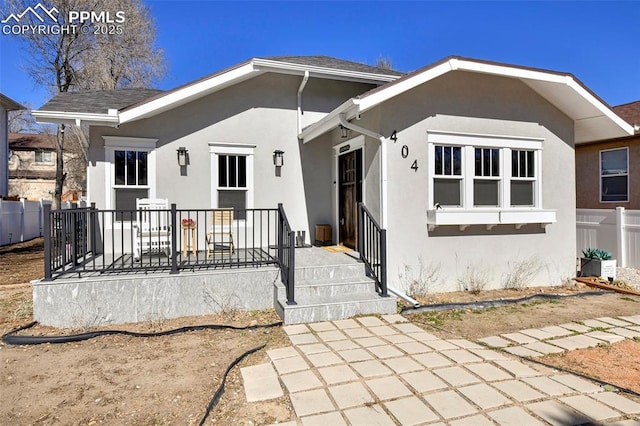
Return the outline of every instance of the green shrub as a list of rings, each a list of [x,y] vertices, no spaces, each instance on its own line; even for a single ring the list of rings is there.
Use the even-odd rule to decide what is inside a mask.
[[[612,259],[612,255],[608,251],[600,249],[588,248],[582,251],[584,258],[590,259],[603,260],[610,260]]]

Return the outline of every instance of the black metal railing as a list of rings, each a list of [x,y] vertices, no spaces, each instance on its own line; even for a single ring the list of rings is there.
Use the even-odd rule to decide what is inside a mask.
[[[370,212],[363,203],[358,203],[358,248],[361,260],[364,262],[368,275],[372,277],[376,283],[376,291],[383,297],[388,297],[387,286],[387,282],[386,229],[382,229],[375,220]]]
[[[277,255],[281,273],[281,279],[286,289],[287,305],[295,305],[295,248],[296,244],[295,233],[291,228],[286,215],[282,204],[278,204],[279,217],[278,226],[278,238]]]
[[[147,273],[151,271],[162,270],[177,274],[181,271],[220,268],[258,267],[265,265],[291,266],[292,250],[288,250],[289,240],[279,251],[279,235],[284,209],[178,209],[174,203],[169,209],[123,210],[99,210],[94,208],[61,210],[45,209],[45,279],[51,279],[70,273],[80,276],[91,274],[120,273]],[[287,251],[287,262],[281,262],[279,256],[282,251]]]

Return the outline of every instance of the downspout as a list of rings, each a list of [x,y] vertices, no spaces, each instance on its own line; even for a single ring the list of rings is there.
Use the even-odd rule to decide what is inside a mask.
[[[298,90],[297,95],[297,124],[298,136],[302,131],[302,118],[303,112],[301,103],[302,101],[302,93],[306,85],[309,78],[309,71],[305,71],[304,76]]]
[[[386,138],[382,135],[373,131],[354,124],[346,120],[344,114],[339,114],[338,116],[340,124],[346,128],[378,140],[380,142],[381,172],[381,226],[383,229],[387,229],[387,219],[388,215],[387,202],[387,149]]]

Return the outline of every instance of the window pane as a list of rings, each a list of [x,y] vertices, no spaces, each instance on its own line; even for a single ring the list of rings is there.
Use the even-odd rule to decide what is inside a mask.
[[[221,187],[226,187],[228,186],[227,179],[227,156],[225,155],[219,155],[218,158],[218,186]]]
[[[126,151],[126,185],[137,185],[136,172],[136,151]]]
[[[242,188],[246,187],[246,156],[238,156],[238,187],[242,187]]]
[[[451,161],[451,147],[443,147],[444,155],[444,174],[446,175],[450,175],[452,174]]]
[[[136,198],[148,198],[148,189],[119,188],[115,188],[115,210],[136,210]],[[135,215],[131,215],[130,213],[120,213],[115,216],[117,221],[123,221],[135,220]]]
[[[491,156],[491,150],[487,149],[483,149],[483,167],[482,174],[479,176],[490,176],[491,164],[490,166]]]
[[[628,201],[627,190],[628,181],[627,176],[615,176],[611,177],[602,177],[602,201]]]
[[[453,147],[453,174],[459,176],[461,175],[461,147]]]
[[[475,152],[475,176],[482,176],[482,149],[476,147]]]
[[[534,177],[535,175],[535,160],[534,151],[527,151],[527,172],[526,176],[529,177]]]
[[[148,183],[147,175],[148,171],[147,166],[147,160],[148,152],[137,152],[138,162],[138,185],[147,185]]]
[[[499,181],[489,180],[474,180],[474,206],[498,206],[498,187]]]
[[[519,163],[518,161],[519,155],[517,150],[512,150],[512,177],[519,177],[519,167],[518,169]]]
[[[627,149],[618,149],[620,150],[604,151],[601,152],[601,175],[623,174],[627,173]]]
[[[461,180],[455,179],[434,179],[434,203],[438,203],[443,206],[461,206]]]
[[[125,156],[125,151],[115,151],[115,185],[123,185],[126,183],[125,176],[125,163],[126,165]]]
[[[527,152],[525,151],[519,151],[519,177],[525,177],[526,175],[526,164]]]
[[[443,152],[442,154],[443,147],[441,146],[435,146],[435,174],[438,175],[442,175],[443,171]]]
[[[511,181],[511,206],[534,206],[534,198],[533,194],[534,182],[530,181]]]
[[[242,220],[246,219],[246,191],[240,190],[218,190],[218,208],[235,208],[234,218]]]
[[[229,170],[228,177],[229,175],[228,186],[231,187],[237,187],[237,177],[236,164],[237,156],[231,155],[229,156],[228,157],[229,161],[228,168],[229,166]]]
[[[499,176],[499,150],[497,149],[492,149],[491,152],[491,175],[494,176]]]

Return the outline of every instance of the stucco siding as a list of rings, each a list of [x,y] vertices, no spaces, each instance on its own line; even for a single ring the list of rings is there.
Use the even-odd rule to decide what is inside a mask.
[[[451,291],[469,288],[474,280],[486,288],[498,288],[503,286],[508,276],[519,265],[530,270],[526,277],[528,285],[554,285],[571,276],[575,268],[575,211],[573,122],[525,85],[513,80],[460,72],[448,74],[382,105],[373,115],[381,116],[379,130],[386,136],[397,130],[397,142],[388,141],[388,244],[388,277],[391,285],[407,290],[411,281],[424,280],[429,291]],[[499,225],[488,231],[485,226],[471,226],[462,231],[456,226],[441,226],[429,232],[426,212],[430,208],[428,198],[428,163],[427,134],[429,130],[535,138],[543,138],[542,166],[543,198],[542,208],[556,210],[557,222],[543,228],[537,224],[526,225],[519,229],[512,225]],[[406,144],[407,158],[402,158],[402,148]],[[418,170],[412,169],[415,160]]]
[[[640,135],[638,137],[576,146],[576,184],[577,208],[610,209],[617,207],[624,207],[628,209],[640,209]],[[628,187],[629,195],[628,202],[601,202],[600,187],[600,151],[618,148],[628,147]]]
[[[230,144],[254,146],[254,192],[253,207],[258,208],[274,208],[279,203],[283,203],[293,229],[308,231],[315,221],[327,221],[327,209],[321,204],[327,202],[331,183],[330,144],[303,147],[297,137],[297,93],[302,77],[269,73],[249,80],[151,118],[122,125],[118,128],[94,127],[91,132],[89,198],[102,208],[106,205],[105,160],[104,136],[120,136],[158,139],[156,151],[156,198],[167,198],[181,209],[212,208],[211,156],[209,144]],[[350,97],[370,87],[364,84],[311,79],[303,94],[303,107],[316,114],[324,114]],[[185,168],[178,167],[176,151],[180,146],[188,149],[189,163]],[[273,150],[284,150],[284,165],[277,175],[273,160]],[[313,202],[313,208],[309,209],[306,202]]]

